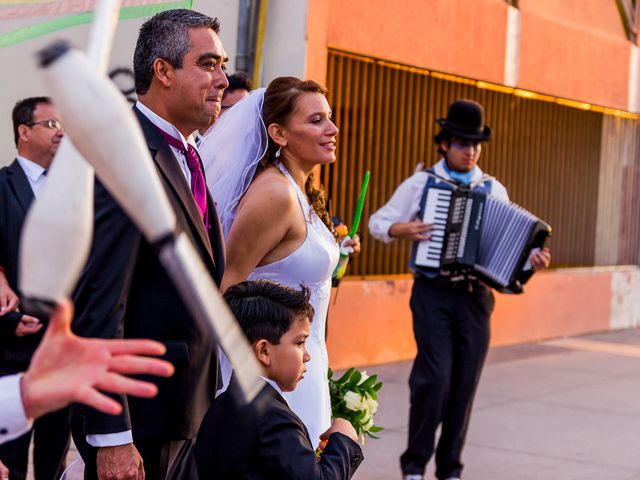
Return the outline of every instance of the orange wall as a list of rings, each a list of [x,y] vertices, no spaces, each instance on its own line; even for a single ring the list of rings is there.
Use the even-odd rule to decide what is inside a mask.
[[[308,0],[307,30],[308,34],[307,76],[325,83],[327,46],[356,53],[501,84],[504,80],[507,3],[503,0],[346,0]],[[548,94],[621,109],[628,109],[628,89],[630,44],[626,38],[614,0],[520,0],[521,34],[518,87]]]
[[[368,0],[330,0],[331,5],[327,36],[328,46],[407,64],[497,82],[503,81],[507,6],[503,0],[473,0],[473,8],[469,8],[470,0]],[[480,21],[477,12],[483,12]]]
[[[527,284],[525,295],[497,295],[496,308],[492,318],[492,346],[500,346],[609,329],[611,323],[612,273],[608,271],[579,270],[555,270],[539,273]],[[386,280],[347,280],[342,282],[337,300],[330,308],[328,342],[330,365],[335,369],[413,359],[416,350],[412,331],[412,321],[409,304],[412,282],[410,277],[397,278]]]
[[[626,39],[614,0],[579,0],[558,2],[554,0],[526,0],[521,2],[521,37],[518,87],[601,105],[623,109],[628,107],[629,62],[631,44]]]
[[[331,2],[326,0],[308,0],[307,23],[307,55],[305,71],[305,78],[314,80],[322,84],[326,84],[327,62],[327,37],[330,20],[331,6]]]

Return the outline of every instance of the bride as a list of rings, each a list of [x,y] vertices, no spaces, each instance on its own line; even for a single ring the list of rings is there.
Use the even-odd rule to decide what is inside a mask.
[[[243,280],[268,279],[293,287],[303,284],[312,289],[311,302],[315,311],[307,344],[310,357],[307,374],[295,391],[285,394],[292,409],[305,423],[313,442],[318,442],[320,435],[331,426],[331,410],[327,377],[328,361],[325,340],[325,328],[331,288],[331,276],[341,254],[337,236],[326,207],[323,191],[314,185],[312,171],[317,166],[335,162],[337,128],[331,119],[331,111],[325,96],[326,90],[314,81],[305,81],[292,77],[281,77],[272,81],[268,88],[256,90],[226,113],[205,136],[200,148],[209,186],[218,208],[227,242],[227,259],[222,285],[223,290]],[[353,255],[359,253],[360,245],[358,237],[342,242],[342,249]]]

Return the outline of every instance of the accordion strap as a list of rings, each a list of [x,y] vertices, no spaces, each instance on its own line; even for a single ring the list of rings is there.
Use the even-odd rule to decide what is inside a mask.
[[[428,170],[424,170],[427,175],[437,180],[448,184],[452,186],[456,189],[465,190],[473,190],[477,186],[488,181],[496,179],[494,177],[489,175],[485,174],[479,179],[471,183],[467,186],[463,187],[458,183],[452,180],[446,178],[437,174],[431,169],[426,169]]]

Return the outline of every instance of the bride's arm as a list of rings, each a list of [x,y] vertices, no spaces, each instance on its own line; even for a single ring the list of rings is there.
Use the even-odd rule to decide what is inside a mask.
[[[228,287],[246,279],[253,270],[258,266],[268,253],[275,249],[285,237],[292,225],[298,209],[297,199],[290,189],[286,179],[261,174],[253,183],[240,203],[237,214],[227,240],[227,253],[225,271],[222,282],[221,289],[224,293]]]

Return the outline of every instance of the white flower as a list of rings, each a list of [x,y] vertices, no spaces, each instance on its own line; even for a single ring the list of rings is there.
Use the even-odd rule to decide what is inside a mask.
[[[362,399],[362,403],[365,410],[373,416],[377,411],[378,407],[378,402],[374,399],[367,393],[365,393]]]
[[[350,390],[345,393],[344,398],[346,404],[346,408],[353,411],[358,411],[363,409],[363,400],[362,396],[355,392]]]
[[[367,421],[363,424],[362,423],[362,427],[361,427],[364,432],[368,432],[374,424],[373,419],[372,417],[369,417]]]
[[[366,372],[367,371],[362,371],[361,374],[362,375],[361,379],[358,383],[358,385],[360,385],[366,381],[369,377]]]

